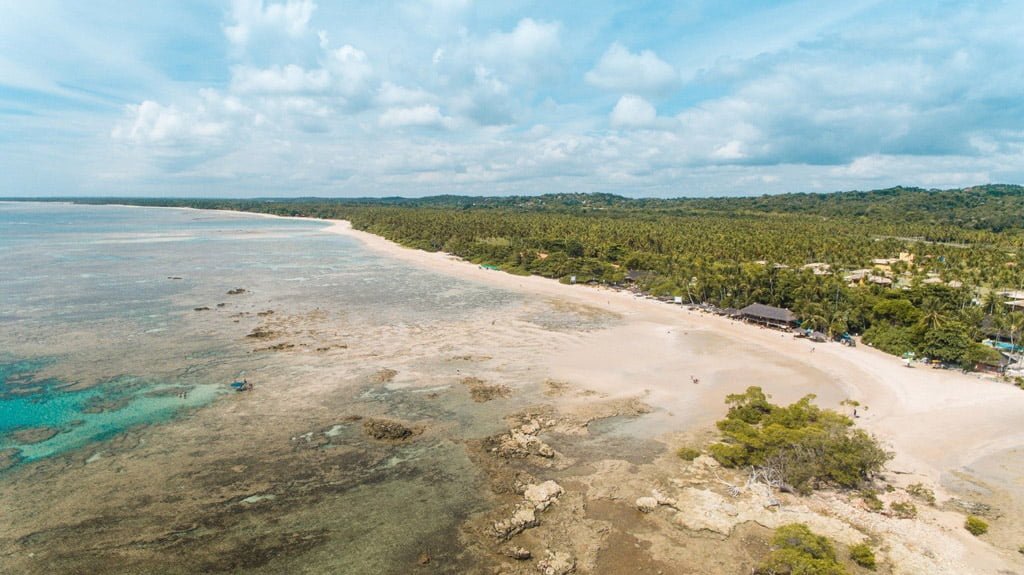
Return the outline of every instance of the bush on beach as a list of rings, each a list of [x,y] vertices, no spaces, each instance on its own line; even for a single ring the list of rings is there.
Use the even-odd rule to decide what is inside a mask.
[[[753,467],[770,468],[782,478],[783,486],[804,494],[823,486],[856,488],[869,483],[891,457],[874,438],[862,430],[854,428],[851,419],[834,411],[820,408],[812,404],[814,396],[809,395],[786,407],[771,404],[761,387],[749,387],[745,393],[726,396],[726,403],[730,405],[726,418],[716,424],[722,435],[722,441],[709,447],[710,454],[723,466],[734,468]]]

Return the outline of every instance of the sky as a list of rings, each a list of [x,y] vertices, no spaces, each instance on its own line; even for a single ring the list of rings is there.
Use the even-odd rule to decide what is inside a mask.
[[[212,197],[496,195],[603,191],[634,197],[726,196],[884,188],[897,185],[948,188],[990,183],[1024,183],[1024,0],[983,2],[694,0],[689,2],[412,0],[351,2],[338,0],[116,1],[0,0],[0,196],[58,196],[87,195]]]

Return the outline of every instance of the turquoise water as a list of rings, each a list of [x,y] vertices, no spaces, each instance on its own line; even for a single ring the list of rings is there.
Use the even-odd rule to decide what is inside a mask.
[[[22,461],[29,461],[85,446],[111,437],[133,426],[154,423],[170,417],[182,410],[204,404],[225,391],[218,385],[201,385],[190,388],[187,396],[183,398],[178,395],[184,388],[165,381],[148,381],[132,376],[123,376],[80,391],[61,389],[68,384],[54,378],[34,379],[35,371],[50,362],[37,360],[22,360],[0,364],[0,438],[17,429],[44,427],[60,430],[57,435],[41,443],[21,444],[11,439],[0,439],[0,449],[16,447]]]
[[[325,312],[365,324],[386,325],[450,321],[511,302],[516,296],[418,270],[368,253],[353,239],[323,232],[327,223],[208,211],[39,203],[0,202],[0,449],[18,448],[22,459],[31,460],[83,448],[135,426],[156,423],[211,401],[227,390],[227,383],[273,359],[253,356],[244,335],[233,332],[226,313],[195,312],[197,306],[249,314],[278,302],[292,310]],[[10,432],[39,427],[56,428],[60,433],[39,443],[19,443]],[[246,296],[226,296],[228,289],[245,287]]]

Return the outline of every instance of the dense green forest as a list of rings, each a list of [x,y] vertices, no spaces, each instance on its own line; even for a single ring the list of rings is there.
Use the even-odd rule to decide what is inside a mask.
[[[491,197],[438,196],[429,198],[224,200],[208,199],[78,199],[74,201],[244,210],[274,214],[350,220],[355,227],[419,249],[449,252],[478,263],[494,265],[507,272],[633,287],[655,296],[681,296],[687,301],[734,308],[757,302],[789,308],[798,314],[804,327],[832,334],[861,333],[866,341],[895,355],[910,352],[967,367],[998,362],[999,354],[977,342],[989,336],[1018,343],[1024,328],[1024,313],[1012,311],[997,290],[1024,288],[1021,254],[1024,247],[1024,186],[991,185],[956,190],[893,189],[825,194],[793,194],[731,198],[632,199],[608,194],[554,194],[541,196]]]

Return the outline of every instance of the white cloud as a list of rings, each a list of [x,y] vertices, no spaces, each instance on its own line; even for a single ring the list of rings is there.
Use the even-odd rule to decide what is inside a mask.
[[[284,96],[303,95],[323,98],[345,106],[351,110],[361,108],[369,104],[377,88],[374,70],[365,52],[347,44],[337,49],[326,49],[322,54],[323,67],[308,69],[294,64],[256,68],[249,66],[237,66],[232,69],[231,92],[241,95]],[[399,92],[399,88],[391,84],[385,92],[388,97],[394,98],[415,96],[413,91]]]
[[[408,127],[451,127],[452,119],[442,115],[438,107],[433,105],[420,105],[422,106],[411,107],[389,108],[380,115],[379,124],[383,127],[393,128]]]
[[[491,61],[499,61],[506,60],[514,62],[532,61],[545,57],[560,47],[559,33],[560,24],[536,21],[531,18],[524,18],[518,22],[515,28],[510,32],[495,32],[488,36],[481,44],[479,48],[482,57]]]
[[[254,33],[264,30],[277,30],[293,37],[303,34],[316,6],[312,0],[288,0],[284,3],[271,3],[265,6],[263,0],[233,0],[231,14],[234,25],[224,27],[224,33],[231,43],[238,46],[246,45]]]
[[[736,140],[733,140],[718,146],[714,150],[711,155],[714,158],[724,160],[740,160],[746,157],[747,155],[743,150],[743,142]]]
[[[292,64],[282,67],[273,67],[266,69],[257,69],[249,67],[237,67],[232,70],[231,90],[240,93],[276,93],[283,94],[317,92],[322,92],[329,88],[331,81],[330,75],[326,70],[320,69],[306,71],[300,67]]]
[[[102,192],[173,193],[204,189],[228,194],[289,193],[349,195],[455,193],[525,193],[562,188],[667,195],[883,187],[896,184],[943,185],[1024,179],[1024,105],[1020,103],[1022,27],[1011,6],[980,9],[944,5],[931,11],[877,4],[868,17],[795,34],[779,30],[785,41],[735,32],[766,29],[769,11],[753,8],[737,27],[734,16],[677,28],[662,12],[637,9],[635,26],[664,22],[666,32],[616,43],[615,10],[599,4],[582,11],[541,10],[463,0],[398,0],[384,9],[310,1],[264,0],[215,3],[157,3],[113,21],[103,10],[88,12],[18,3],[12,18],[0,19],[0,76],[24,88],[91,105],[70,111],[32,93],[0,97],[0,172],[22,171],[13,181],[31,184],[36,158],[48,158],[54,172],[71,173],[82,151],[121,185]],[[75,50],[49,49],[39,41],[55,29]],[[72,180],[97,181],[82,163]],[[125,101],[137,103],[121,114],[101,112]],[[126,49],[111,51],[110,40],[123,31]],[[167,39],[195,47],[167,54]],[[227,87],[195,93],[195,85],[219,85],[229,75]],[[212,182],[209,186],[188,185],[184,176]],[[146,11],[148,23],[131,20]],[[125,63],[114,66],[104,53]]]
[[[512,98],[510,86],[495,75],[493,71],[482,65],[478,65],[473,72],[473,84],[467,87],[463,93],[452,99],[452,107],[461,115],[466,117],[483,126],[491,126],[506,125],[514,122],[514,99]]]
[[[653,51],[645,50],[636,55],[618,43],[613,43],[601,58],[596,67],[585,74],[585,80],[590,84],[605,90],[647,94],[664,94],[679,85],[679,75],[674,67],[660,59]]]
[[[655,107],[642,97],[631,95],[624,95],[619,100],[610,115],[611,126],[632,128],[651,126],[655,122],[657,115]]]
[[[244,104],[239,98],[210,89],[202,89],[192,105],[184,108],[173,105],[164,105],[148,99],[137,105],[126,106],[123,118],[111,131],[111,138],[139,145],[171,146],[182,144],[217,147],[237,137],[243,127],[258,126],[265,123],[265,117]],[[188,153],[203,152],[202,148]]]
[[[338,88],[342,94],[351,99],[365,96],[370,89],[374,76],[374,71],[365,52],[347,44],[340,48],[328,52],[328,59],[324,66],[331,72],[337,83]]]
[[[112,130],[112,137],[137,143],[150,143],[171,142],[190,137],[208,138],[222,135],[226,129],[225,124],[203,120],[179,110],[173,106],[163,106],[156,102],[148,100],[136,106],[129,106],[127,110],[128,121],[118,125]]]
[[[376,100],[380,105],[388,107],[399,106],[406,106],[432,102],[437,99],[434,95],[419,88],[409,88],[386,81],[381,84],[377,92]]]
[[[475,73],[482,65],[503,81],[528,86],[533,85],[539,81],[553,76],[563,60],[560,35],[561,27],[558,22],[544,22],[525,17],[509,32],[495,31],[483,38],[467,37],[462,39],[462,43],[450,50],[440,49],[435,55],[436,64],[444,64],[458,74]]]

